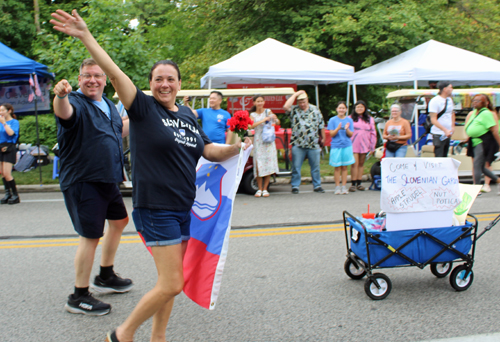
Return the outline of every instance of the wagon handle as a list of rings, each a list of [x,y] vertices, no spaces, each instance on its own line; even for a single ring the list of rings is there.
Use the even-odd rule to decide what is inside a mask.
[[[480,237],[488,231],[500,221],[500,215],[498,215],[495,219],[488,224],[484,229],[477,237],[475,240],[479,239]]]

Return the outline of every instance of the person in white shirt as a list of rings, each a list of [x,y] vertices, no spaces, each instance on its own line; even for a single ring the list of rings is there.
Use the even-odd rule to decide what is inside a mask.
[[[438,95],[429,102],[429,114],[433,125],[430,132],[433,136],[434,153],[436,157],[447,157],[450,144],[450,139],[453,133],[455,125],[455,114],[453,109],[454,105],[451,96],[453,89],[451,83],[443,81],[438,84],[439,91]]]

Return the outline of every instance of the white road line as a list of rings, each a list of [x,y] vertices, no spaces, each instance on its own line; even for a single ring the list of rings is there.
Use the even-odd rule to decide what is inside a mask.
[[[43,202],[62,202],[65,200],[63,199],[42,199],[38,200],[22,200],[22,203],[26,203]]]
[[[500,333],[490,333],[486,334],[483,334],[467,336],[450,338],[440,339],[435,339],[431,340],[421,341],[419,342],[496,342],[500,341]]]

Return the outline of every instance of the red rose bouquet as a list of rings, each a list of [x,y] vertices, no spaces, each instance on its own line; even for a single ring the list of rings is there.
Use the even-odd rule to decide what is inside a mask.
[[[233,116],[233,117],[228,120],[227,123],[230,127],[230,130],[235,133],[236,133],[243,141],[245,132],[248,130],[249,125],[253,125],[253,120],[250,119],[248,111],[243,110],[237,111],[236,111]]]

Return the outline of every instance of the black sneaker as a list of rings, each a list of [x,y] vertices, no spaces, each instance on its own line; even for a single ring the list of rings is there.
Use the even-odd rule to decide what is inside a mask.
[[[292,192],[291,190],[292,194],[298,194],[299,193],[299,189],[297,188],[292,188]]]
[[[315,187],[314,192],[321,193],[325,193],[325,190],[320,186],[316,188]]]
[[[106,338],[106,342],[119,342],[119,341],[116,336],[116,330],[115,330],[111,332],[108,332]]]
[[[87,294],[75,299],[73,295],[69,295],[65,308],[68,312],[76,314],[81,314],[99,316],[108,314],[111,310],[111,305],[103,302],[93,297],[91,293],[87,293]]]
[[[131,290],[133,286],[133,282],[129,279],[125,279],[120,277],[116,274],[115,274],[110,278],[104,281],[98,274],[95,278],[94,283],[90,284],[90,288],[91,288],[93,292],[102,293],[123,293],[127,292]]]

